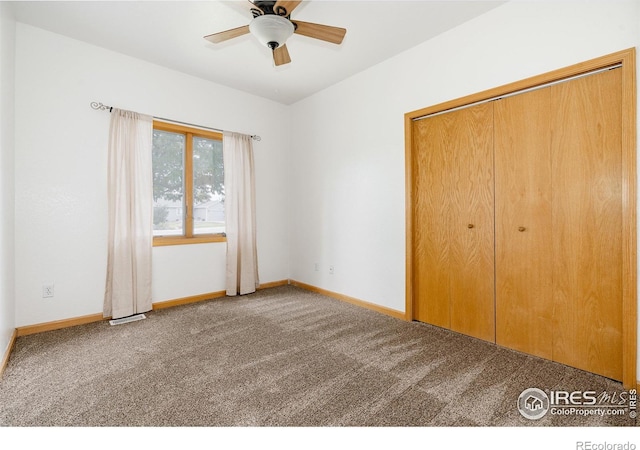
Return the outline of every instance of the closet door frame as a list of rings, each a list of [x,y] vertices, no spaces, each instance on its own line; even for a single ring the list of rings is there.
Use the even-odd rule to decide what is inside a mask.
[[[415,319],[413,310],[414,300],[412,285],[413,279],[414,231],[413,214],[415,181],[413,177],[413,154],[412,125],[414,121],[422,117],[455,109],[533,88],[615,65],[621,65],[622,75],[622,251],[622,325],[623,385],[625,389],[638,389],[637,368],[637,311],[638,307],[637,292],[637,188],[636,151],[637,143],[636,120],[637,111],[636,94],[636,72],[635,47],[495,88],[414,111],[405,114],[405,179],[406,243],[406,291],[405,320],[411,321]]]

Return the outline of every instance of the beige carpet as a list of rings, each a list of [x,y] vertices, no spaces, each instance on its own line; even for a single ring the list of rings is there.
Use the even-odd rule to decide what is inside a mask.
[[[264,290],[249,296],[215,300],[147,313],[146,320],[115,326],[102,322],[18,338],[0,385],[0,426],[131,426],[284,427],[493,426],[633,426],[636,422],[628,417],[562,416],[548,414],[536,421],[523,418],[515,407],[521,391],[533,387],[545,390],[581,390],[623,392],[621,384],[589,373],[519,353],[425,324],[403,321],[290,286]]]

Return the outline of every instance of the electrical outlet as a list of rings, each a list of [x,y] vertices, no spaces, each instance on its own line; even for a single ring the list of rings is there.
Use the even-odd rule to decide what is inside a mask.
[[[320,265],[319,263],[315,263],[315,270],[316,272],[320,270]]]
[[[333,275],[334,273],[334,267],[335,266],[331,265],[329,267],[329,274]]]
[[[43,284],[42,289],[42,297],[45,298],[49,298],[54,297],[54,285],[52,284]]]

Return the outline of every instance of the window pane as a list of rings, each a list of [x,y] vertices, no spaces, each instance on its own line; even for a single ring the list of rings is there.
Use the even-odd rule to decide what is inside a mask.
[[[153,130],[153,148],[152,153],[153,175],[153,236],[184,235],[184,170],[185,136],[181,134],[163,131]]]
[[[224,191],[224,180],[222,146],[222,141],[198,137],[193,137],[193,179],[194,217],[194,234],[216,234],[225,232]]]

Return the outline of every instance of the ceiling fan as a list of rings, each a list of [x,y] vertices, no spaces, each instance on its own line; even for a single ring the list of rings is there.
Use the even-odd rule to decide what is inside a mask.
[[[254,35],[261,43],[272,50],[275,66],[291,63],[291,59],[285,41],[294,33],[340,45],[346,33],[347,29],[289,19],[291,13],[302,1],[287,1],[279,0],[275,1],[247,0],[245,4],[253,15],[253,19],[248,25],[208,35],[203,37],[210,42],[218,43],[250,33]]]

